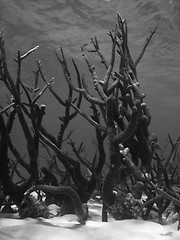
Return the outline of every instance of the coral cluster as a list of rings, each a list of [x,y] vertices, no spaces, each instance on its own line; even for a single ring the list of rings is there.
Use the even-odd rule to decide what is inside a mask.
[[[49,208],[40,200],[30,195],[26,195],[28,196],[25,196],[20,206],[19,207],[18,212],[19,210],[19,215],[21,218],[25,218],[29,217],[34,218],[40,217],[49,218]]]
[[[108,208],[108,212],[112,215],[114,219],[118,220],[127,219],[134,219],[141,218],[143,214],[143,204],[142,200],[136,199],[133,197],[131,193],[127,193],[120,191],[118,191],[116,195],[116,199],[113,205],[112,205]]]
[[[19,49],[15,61],[17,65],[17,77],[13,78],[9,71],[3,37],[3,32],[0,33],[0,80],[7,90],[11,100],[7,106],[1,106],[0,115],[0,188],[3,189],[3,194],[0,198],[0,204],[5,202],[3,197],[9,196],[10,202],[18,206],[20,217],[49,217],[48,208],[38,200],[25,193],[34,185],[36,190],[42,191],[51,198],[63,203],[61,207],[62,213],[76,212],[79,222],[84,225],[88,217],[88,210],[86,204],[96,190],[100,191],[103,204],[102,221],[107,221],[107,209],[116,219],[137,218],[144,215],[147,220],[150,212],[155,209],[161,222],[163,213],[172,201],[179,213],[180,206],[179,193],[172,188],[173,181],[179,179],[176,167],[173,166],[180,140],[180,136],[175,144],[169,139],[171,146],[171,151],[168,158],[161,157],[157,152],[159,148],[156,135],[149,131],[151,116],[148,106],[144,101],[146,95],[141,91],[137,71],[137,67],[156,29],[150,33],[138,57],[134,60],[128,45],[128,28],[126,20],[117,12],[117,22],[114,29],[108,32],[112,44],[109,62],[105,58],[100,49],[99,43],[96,37],[92,39],[90,44],[84,44],[81,48],[83,58],[90,74],[86,77],[91,81],[87,83],[85,74],[81,72],[73,59],[74,74],[71,73],[62,48],[55,52],[67,83],[67,98],[62,100],[59,88],[53,89],[54,77],[48,81],[43,72],[41,61],[37,59],[37,66],[34,72],[34,86],[29,86],[24,81],[22,71],[22,61],[39,47],[35,47],[22,55]],[[86,120],[94,130],[96,149],[94,156],[87,157],[83,142],[78,146],[72,139],[72,130],[67,133],[67,129],[79,113]],[[55,137],[44,124],[44,118],[49,107],[39,103],[39,99],[48,90],[63,110],[59,117],[60,125]],[[19,151],[13,141],[12,134],[16,122],[23,133],[27,148],[23,153]],[[98,76],[98,72],[89,57],[90,52],[98,55],[105,70],[104,76]],[[119,185],[123,184],[127,187],[125,192],[121,191],[113,192],[119,178]],[[45,155],[47,162],[47,168],[40,168],[40,158]],[[141,203],[142,191],[147,197],[145,204]],[[89,108],[83,108],[82,103],[83,98],[87,101]],[[44,87],[40,90],[39,83],[40,79],[44,83]],[[89,176],[84,175],[83,168],[90,172]],[[27,171],[26,178],[21,172]],[[78,131],[80,126],[76,126],[76,134]],[[92,87],[88,89],[88,85],[93,85],[94,91]],[[73,79],[77,80],[77,85]]]

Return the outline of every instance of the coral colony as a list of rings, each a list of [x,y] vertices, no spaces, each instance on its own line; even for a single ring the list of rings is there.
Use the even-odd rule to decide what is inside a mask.
[[[6,55],[2,31],[0,37],[0,78],[1,82],[12,97],[7,106],[1,106],[0,116],[0,204],[2,212],[13,211],[12,205],[17,205],[16,210],[21,218],[41,216],[47,218],[52,217],[48,211],[48,204],[55,203],[60,207],[59,215],[70,213],[76,213],[81,224],[85,224],[88,217],[88,202],[89,198],[95,198],[102,202],[103,206],[102,215],[102,221],[108,221],[108,213],[117,219],[141,218],[145,220],[155,217],[161,223],[165,217],[170,221],[169,214],[173,212],[177,216],[176,220],[179,220],[179,212],[180,204],[178,182],[179,178],[177,161],[178,157],[178,140],[174,143],[169,135],[168,142],[171,148],[168,156],[164,155],[157,142],[157,137],[149,132],[151,117],[149,109],[145,101],[145,94],[141,92],[137,75],[137,66],[143,55],[156,30],[151,31],[137,59],[133,60],[128,44],[128,33],[127,22],[117,12],[117,22],[114,30],[108,32],[111,43],[111,54],[109,64],[103,55],[96,37],[91,40],[91,44],[81,46],[83,59],[89,70],[91,79],[86,79],[73,59],[74,74],[70,73],[62,47],[55,52],[57,59],[62,67],[63,74],[67,82],[67,98],[62,100],[60,92],[54,90],[53,85],[54,79],[47,81],[42,69],[41,61],[37,61],[37,68],[34,72],[34,88],[23,82],[21,71],[23,60],[39,47],[35,47],[22,55],[19,50],[15,59],[17,65],[17,76],[14,80],[8,70]],[[75,119],[79,115],[87,121],[89,125],[93,126],[96,140],[97,148],[93,158],[89,159],[85,153],[85,147],[82,142],[79,146],[73,141],[72,130],[67,133],[70,122]],[[39,99],[47,90],[64,109],[59,118],[61,122],[57,136],[52,135],[42,122],[47,110],[45,105],[38,104]],[[11,137],[15,121],[19,121],[27,146],[27,160],[21,155]],[[98,77],[95,66],[90,61],[89,54],[97,54],[106,72],[103,79]],[[39,157],[42,151],[46,151],[47,167],[39,168]],[[89,110],[86,112],[82,110],[82,98],[89,104]],[[62,145],[70,145],[70,152],[63,152]],[[40,79],[44,81],[44,86],[41,90],[38,85]],[[94,87],[93,94],[87,87],[90,82]],[[23,177],[22,171],[27,171],[27,178]],[[84,172],[90,172],[88,178]],[[33,191],[38,195],[32,195]]]

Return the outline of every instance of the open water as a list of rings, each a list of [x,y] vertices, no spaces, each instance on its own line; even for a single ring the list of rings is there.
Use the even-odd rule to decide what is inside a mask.
[[[109,60],[111,47],[109,38],[106,33],[114,28],[116,20],[116,14],[118,10],[122,16],[127,19],[129,32],[129,44],[135,60],[151,30],[158,26],[156,34],[154,37],[137,69],[142,91],[147,94],[146,101],[151,111],[152,116],[151,131],[155,132],[161,144],[169,132],[175,140],[179,136],[180,132],[180,0],[51,0],[33,0],[29,1],[23,0],[0,0],[0,28],[4,28],[4,37],[8,60],[12,76],[16,76],[16,65],[13,60],[19,48],[22,54],[39,44],[40,48],[24,61],[22,75],[23,81],[30,85],[33,85],[33,71],[36,67],[35,59],[41,59],[43,64],[43,69],[48,80],[55,76],[55,82],[54,86],[63,98],[66,96],[66,83],[62,75],[60,67],[53,51],[61,46],[66,54],[67,60],[71,64],[70,59],[74,58],[83,74],[88,74],[80,52],[80,46],[85,43],[90,43],[90,39],[95,36],[99,39],[100,45],[105,57]],[[61,115],[60,107],[57,104],[50,96],[45,94],[41,101],[47,104],[47,110],[48,114],[45,119],[48,128],[56,133],[59,126],[59,122],[53,119]],[[88,130],[90,125],[86,125],[85,120],[80,119],[71,126],[74,128],[81,126],[81,130],[75,131],[75,137],[89,140],[92,136]],[[97,56],[89,55],[93,63],[98,66],[97,70],[98,74],[102,77],[104,73],[104,67],[99,64]],[[6,91],[1,83],[0,96],[0,102],[5,104],[5,97]],[[88,104],[84,101],[85,111]]]

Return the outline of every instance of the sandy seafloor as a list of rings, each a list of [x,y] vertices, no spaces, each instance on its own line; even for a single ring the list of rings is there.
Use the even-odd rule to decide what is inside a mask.
[[[99,240],[103,239],[114,240],[180,240],[180,231],[177,231],[178,222],[168,225],[161,225],[157,223],[149,221],[137,220],[126,220],[116,221],[109,217],[109,221],[106,223],[101,221],[101,204],[94,202],[95,203],[90,202],[89,209],[90,219],[86,223],[86,225],[80,225],[77,219],[76,215],[71,214],[65,215],[61,217],[57,216],[53,218],[49,219],[39,218],[35,219],[29,218],[23,219],[19,219],[18,214],[0,214],[0,240],[61,240]],[[51,205],[51,211],[56,212],[56,205]]]

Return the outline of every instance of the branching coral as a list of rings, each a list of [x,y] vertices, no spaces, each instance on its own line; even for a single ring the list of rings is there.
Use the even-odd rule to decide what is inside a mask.
[[[101,51],[99,43],[96,37],[91,40],[91,45],[86,44],[81,47],[83,59],[90,73],[90,79],[96,93],[90,91],[87,86],[86,76],[81,73],[76,63],[72,60],[75,74],[70,73],[63,49],[55,52],[57,58],[61,66],[67,85],[67,99],[62,99],[60,93],[54,90],[53,85],[55,79],[53,78],[48,81],[43,73],[41,61],[37,60],[37,69],[34,73],[35,78],[34,87],[30,87],[23,82],[21,73],[22,61],[35,51],[38,47],[33,48],[21,55],[19,50],[15,59],[17,66],[17,76],[14,82],[8,69],[2,31],[0,37],[0,79],[12,96],[11,102],[0,110],[0,178],[3,188],[4,194],[9,196],[18,206],[21,217],[33,216],[31,217],[47,216],[47,208],[37,200],[25,195],[26,190],[34,184],[36,190],[44,191],[47,195],[51,194],[58,200],[59,194],[63,195],[64,205],[62,205],[63,213],[73,204],[80,222],[84,224],[87,218],[87,213],[82,206],[88,202],[92,195],[102,174],[105,164],[108,166],[100,189],[103,206],[102,220],[107,221],[107,210],[117,219],[144,217],[148,218],[149,212],[153,209],[157,210],[159,219],[172,201],[179,212],[180,203],[179,196],[171,185],[177,170],[172,167],[172,163],[176,157],[179,144],[179,137],[175,145],[169,137],[172,148],[169,157],[164,160],[155,150],[159,148],[155,134],[148,132],[151,121],[151,114],[145,100],[145,94],[141,91],[137,73],[137,66],[143,56],[146,49],[156,30],[152,31],[146,41],[137,59],[134,61],[128,45],[128,28],[126,20],[117,12],[117,23],[114,29],[108,32],[112,45],[110,60],[106,60]],[[66,134],[70,122],[74,120],[78,113],[95,129],[95,134],[98,147],[94,157],[89,160],[82,156],[82,142],[77,149],[77,145],[72,139],[72,131]],[[43,119],[46,113],[46,105],[41,105],[37,102],[48,89],[65,112],[59,118],[60,122],[57,136],[52,135],[44,125]],[[19,152],[12,140],[10,133],[13,131],[14,121],[19,121],[27,146],[29,164]],[[105,68],[104,78],[100,78],[89,57],[92,53],[98,55]],[[39,170],[39,158],[41,150],[41,144],[48,154],[48,167]],[[27,179],[23,178],[17,167],[18,163],[29,174]],[[81,106],[83,97],[91,108],[85,113]],[[16,161],[11,160],[13,165],[10,178],[10,160],[8,154],[9,148]],[[68,152],[63,151],[63,146],[66,142],[72,149],[73,155]],[[13,177],[15,171],[23,183],[15,183]],[[82,165],[91,173],[88,178],[82,173]],[[45,85],[41,90],[38,86],[38,82],[41,77]],[[140,201],[143,193],[148,197],[145,202]],[[63,170],[59,168],[59,163],[63,164]],[[40,173],[45,175],[44,178],[40,177]],[[72,199],[67,201],[66,195]],[[77,86],[73,80],[77,79]],[[105,146],[109,146],[106,152]],[[108,156],[106,163],[107,151]]]

